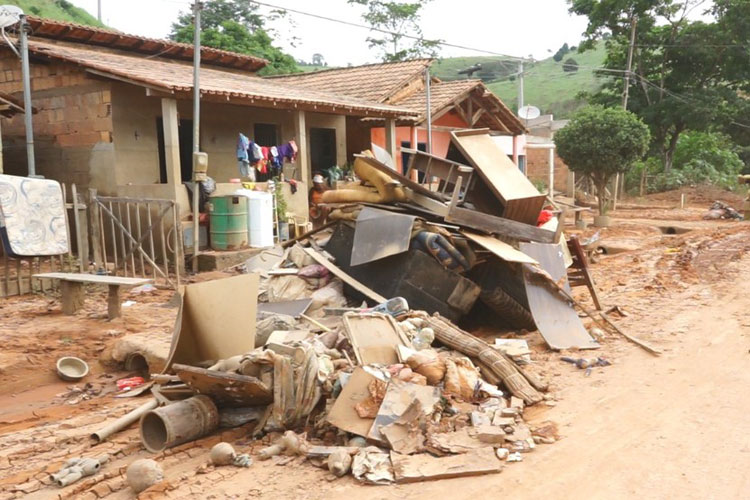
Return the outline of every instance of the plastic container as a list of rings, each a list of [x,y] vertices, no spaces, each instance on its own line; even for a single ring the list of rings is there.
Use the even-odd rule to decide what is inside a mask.
[[[154,453],[160,452],[165,449],[197,439],[213,431],[218,427],[219,419],[218,409],[210,398],[204,395],[199,395],[163,407],[157,408],[143,415],[140,421],[140,432],[142,442],[147,450]]]
[[[247,227],[249,236],[249,246],[256,248],[274,247],[273,231],[273,197],[270,192],[256,191],[246,189],[235,190],[235,195],[243,196],[247,198],[248,202],[248,223]]]
[[[248,223],[247,198],[243,196],[231,195],[233,196],[218,196],[209,198],[210,244],[211,248],[219,251],[240,249],[248,245]]]

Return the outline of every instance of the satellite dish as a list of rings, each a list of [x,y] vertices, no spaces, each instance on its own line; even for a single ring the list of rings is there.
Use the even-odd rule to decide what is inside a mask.
[[[518,116],[524,119],[528,120],[538,118],[541,114],[540,109],[534,106],[526,105],[519,109]]]
[[[13,25],[20,21],[20,16],[24,14],[23,10],[17,6],[13,5],[2,5],[0,8],[0,30]]]

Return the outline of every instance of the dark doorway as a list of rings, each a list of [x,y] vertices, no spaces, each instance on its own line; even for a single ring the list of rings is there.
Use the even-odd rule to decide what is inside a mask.
[[[181,178],[180,182],[190,182],[192,179],[193,120],[180,120],[178,128],[179,149],[181,172]],[[156,119],[159,161],[160,177],[160,183],[167,183],[166,159],[165,148],[163,122],[162,116]]]
[[[310,128],[310,149],[311,167],[313,172],[325,170],[329,168],[337,165],[336,144],[336,130],[328,128]]]
[[[270,147],[279,145],[278,134],[278,126],[274,124],[256,123],[254,125],[253,136],[252,140],[257,144],[261,146]]]

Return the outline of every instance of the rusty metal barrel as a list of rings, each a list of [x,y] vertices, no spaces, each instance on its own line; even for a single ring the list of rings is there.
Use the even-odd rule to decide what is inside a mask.
[[[142,442],[147,450],[154,453],[160,452],[168,448],[197,439],[213,431],[218,427],[219,417],[217,408],[212,400],[208,396],[198,395],[185,400],[170,404],[153,410],[143,415],[140,421],[140,432]]]

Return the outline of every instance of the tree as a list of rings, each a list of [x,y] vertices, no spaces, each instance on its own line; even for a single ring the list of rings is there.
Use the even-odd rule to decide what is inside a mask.
[[[564,43],[553,56],[553,61],[558,62],[562,61],[563,57],[570,51],[570,49],[567,43]]]
[[[423,38],[419,23],[421,9],[432,0],[417,0],[405,3],[398,1],[374,0],[347,0],[349,4],[364,6],[366,10],[362,17],[374,30],[383,30],[390,33],[375,32],[380,36],[373,36],[366,38],[370,48],[376,48],[381,52],[383,61],[390,62],[422,57],[437,57],[440,40],[427,40]],[[415,40],[404,36],[414,36],[419,39]],[[406,45],[407,39],[410,44]]]
[[[325,63],[325,59],[323,55],[319,53],[315,53],[312,57],[312,64],[315,65],[321,66],[328,65]]]
[[[712,22],[690,21],[690,13],[710,5],[704,0],[569,0],[572,13],[588,16],[589,22],[585,34],[587,38],[579,50],[592,47],[595,40],[604,38],[607,51],[604,67],[617,71],[625,70],[632,23],[637,21],[636,40],[629,92],[628,108],[641,117],[651,130],[653,152],[660,155],[664,170],[670,172],[679,137],[688,130],[723,129],[735,121],[743,101],[738,92],[750,86],[750,53],[747,49],[750,37],[747,20],[750,16],[750,3],[745,0],[718,0],[714,2]],[[590,98],[591,102],[613,106],[621,101],[624,78],[611,78],[601,91]],[[602,75],[612,76],[613,72],[601,72]]]
[[[566,60],[563,64],[562,68],[564,72],[574,72],[578,71],[579,66],[577,62],[574,58],[571,57]]]
[[[269,60],[268,66],[260,71],[261,74],[276,74],[297,72],[299,69],[293,57],[285,53],[273,45],[273,31],[267,28],[263,17],[259,14],[257,5],[239,0],[209,0],[204,2],[201,14],[201,44],[210,47],[260,57]],[[192,12],[182,12],[172,26],[171,39],[183,43],[193,43],[194,26]],[[275,10],[268,19],[275,20],[284,14]]]
[[[648,127],[634,114],[619,108],[606,108],[599,106],[591,106],[578,111],[566,126],[555,134],[554,140],[558,155],[573,171],[591,179],[596,188],[600,215],[605,215],[607,210],[606,185],[615,174],[627,172],[647,151],[650,138]]]

